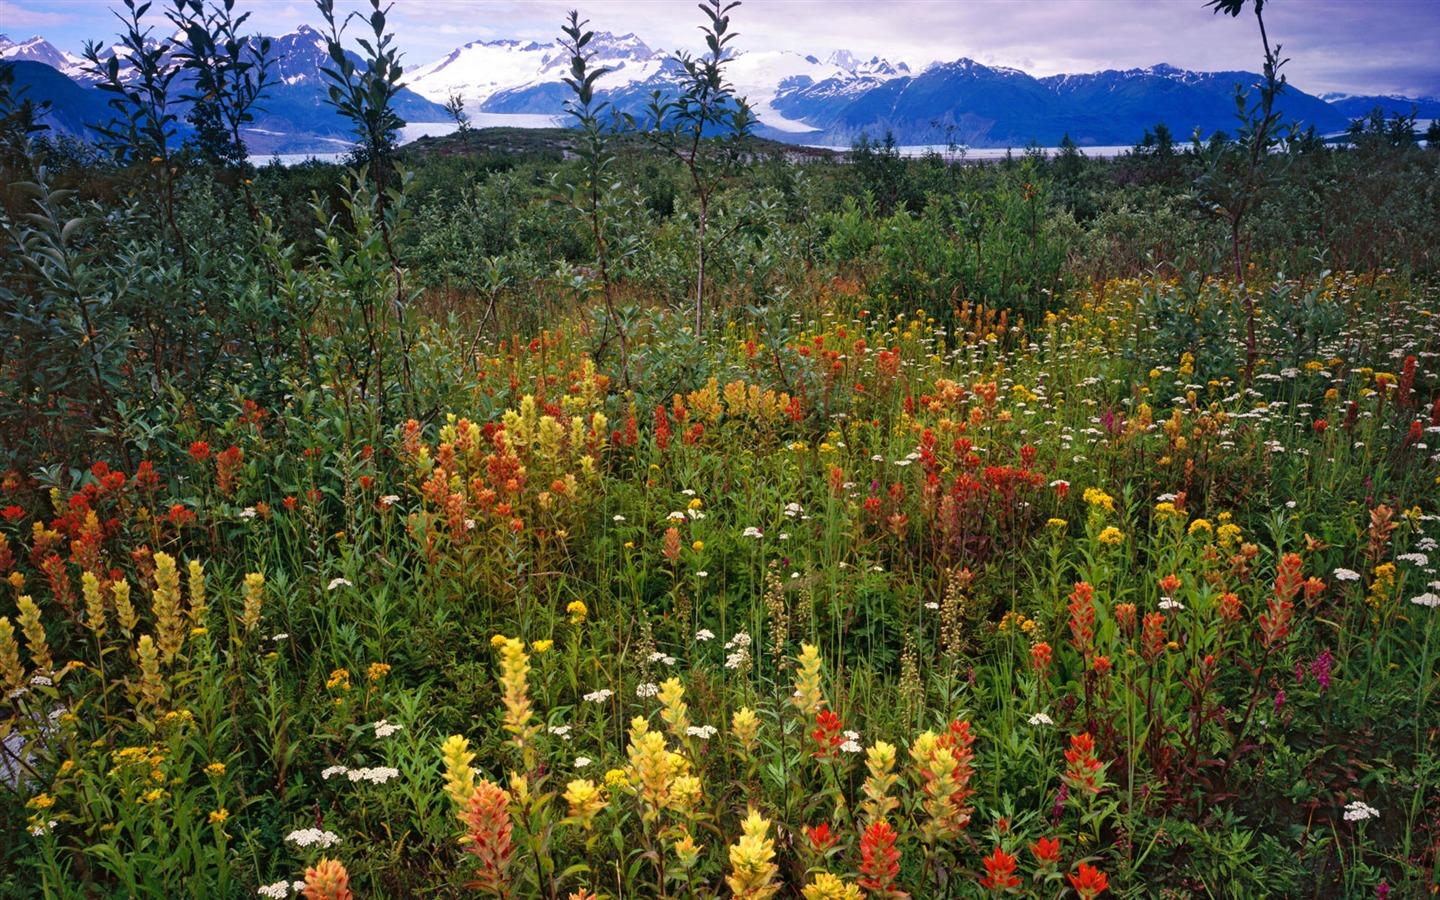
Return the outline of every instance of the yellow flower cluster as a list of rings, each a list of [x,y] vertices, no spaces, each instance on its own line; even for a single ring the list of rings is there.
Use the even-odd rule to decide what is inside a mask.
[[[752,808],[742,824],[742,835],[729,851],[732,874],[726,877],[726,881],[736,900],[767,900],[778,892],[779,886],[776,882],[779,866],[774,862],[775,856],[774,841],[767,836],[771,824]]]
[[[1100,508],[1110,512],[1114,512],[1114,498],[1101,489],[1096,487],[1086,488],[1083,494],[1083,499],[1085,503],[1093,507]]]
[[[790,702],[807,718],[813,717],[824,704],[821,686],[822,659],[817,646],[810,644],[802,644],[802,652],[798,658],[799,666],[796,677],[795,688]]]
[[[1125,539],[1124,534],[1117,528],[1113,526],[1107,526],[1097,535],[1097,540],[1102,544],[1114,546],[1122,544]]]

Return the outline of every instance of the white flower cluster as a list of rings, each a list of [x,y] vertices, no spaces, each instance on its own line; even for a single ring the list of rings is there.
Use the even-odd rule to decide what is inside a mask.
[[[401,499],[398,495],[392,495],[386,495],[381,497],[379,501],[382,506],[383,507],[388,509]]]
[[[1338,581],[1358,581],[1361,577],[1360,573],[1350,569],[1342,568],[1337,568],[1332,573],[1334,578]]]
[[[1379,810],[1363,802],[1356,800],[1346,805],[1342,818],[1346,821],[1363,821],[1378,817]]]
[[[637,698],[643,699],[656,696],[659,692],[659,687],[655,683],[647,682],[637,684],[636,693]]]
[[[671,666],[675,665],[677,661],[675,657],[669,656],[662,652],[656,651],[647,658],[650,663],[660,662],[667,666]]]
[[[327,587],[327,591],[333,591],[342,586],[353,586],[353,583],[344,577],[336,577],[330,581]]]
[[[575,758],[573,765],[575,769],[584,768],[591,765],[592,761],[589,757],[579,756]]]
[[[1172,610],[1177,609],[1181,610],[1185,609],[1184,605],[1178,601],[1167,596],[1161,598],[1157,608],[1164,610]]]
[[[340,837],[333,832],[316,828],[294,830],[286,836],[286,840],[290,841],[303,848],[317,845],[323,849],[328,848],[340,842]]]
[[[292,890],[296,893],[302,892],[306,886],[304,881],[291,882],[283,880],[258,888],[257,893],[260,897],[272,898],[276,900],[280,900],[289,896]]]
[[[588,693],[583,696],[583,700],[587,702],[602,703],[609,699],[615,693],[609,689],[603,689]]]
[[[763,533],[761,529],[755,526],[751,526],[744,529],[741,536],[750,537],[758,539],[763,538]]]
[[[725,646],[725,649],[732,651],[726,657],[725,667],[732,670],[739,669],[748,663],[750,655],[748,648],[753,641],[746,631],[738,632]]]
[[[1420,567],[1428,565],[1429,560],[1427,554],[1419,552],[1413,552],[1402,554],[1395,557],[1399,561],[1408,562]]]
[[[361,768],[351,769],[343,765],[334,765],[323,770],[321,774],[324,781],[344,774],[353,784],[362,780],[377,784],[383,784],[389,780],[399,776],[399,769],[387,767]],[[305,834],[316,831],[311,829],[306,832],[294,832],[286,839],[294,839],[302,846],[308,846],[295,836]],[[329,831],[323,833],[334,837]],[[330,846],[326,843],[321,846]]]
[[[1433,609],[1440,605],[1440,596],[1433,592],[1427,592],[1412,598],[1410,602],[1417,605]]]
[[[389,780],[399,776],[399,770],[391,767],[375,767],[369,768],[350,769],[345,775],[353,783],[363,780],[375,784],[384,784]]]
[[[715,638],[714,633],[708,629],[702,629],[695,634],[695,640],[699,642],[704,642],[712,640]]]
[[[563,725],[557,725],[547,726],[547,732],[560,737],[566,741],[571,740],[570,733],[572,729],[572,725],[567,724]]]
[[[383,719],[373,723],[376,738],[383,739],[388,737],[403,729],[404,725],[388,723],[387,720]]]
[[[1044,712],[1037,712],[1028,719],[1028,723],[1032,726],[1050,725],[1054,725],[1053,719]]]
[[[714,726],[710,725],[692,726],[687,727],[687,735],[706,740],[718,733],[718,729]]]

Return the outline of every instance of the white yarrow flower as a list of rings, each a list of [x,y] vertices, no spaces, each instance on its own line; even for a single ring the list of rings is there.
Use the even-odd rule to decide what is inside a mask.
[[[1363,821],[1378,817],[1379,810],[1363,802],[1356,800],[1346,805],[1342,818],[1346,821]]]
[[[1050,725],[1054,725],[1053,719],[1043,712],[1037,712],[1028,719],[1028,723],[1032,726]]]
[[[382,739],[386,738],[403,729],[403,725],[390,723],[386,720],[382,719],[374,723],[375,736]]]
[[[1412,598],[1411,597],[1410,603],[1433,609],[1440,605],[1440,596],[1433,592],[1427,592]]]
[[[1342,568],[1336,568],[1331,575],[1338,581],[1358,581],[1361,577],[1360,573],[1350,569]]]
[[[593,762],[589,757],[579,756],[574,759],[573,767],[578,769],[587,767]]]
[[[294,843],[300,847],[318,846],[322,848],[328,848],[340,842],[340,837],[333,832],[316,828],[294,830],[286,836],[286,840]]]
[[[582,699],[588,702],[602,703],[609,699],[615,693],[609,689],[602,689],[585,694]]]
[[[332,591],[342,586],[353,586],[352,582],[343,577],[338,577],[331,580],[327,586],[327,590]]]
[[[1177,609],[1181,610],[1185,609],[1184,605],[1178,601],[1167,596],[1162,598],[1158,604],[1158,608],[1162,610],[1173,610]]]
[[[637,685],[636,692],[637,698],[643,699],[653,697],[657,695],[660,689],[657,684],[647,682]]]
[[[704,642],[712,640],[715,638],[714,633],[708,629],[701,628],[695,635],[695,640],[699,642]]]
[[[334,776],[346,774],[350,770],[345,765],[333,765],[321,771],[322,779],[327,780]]]

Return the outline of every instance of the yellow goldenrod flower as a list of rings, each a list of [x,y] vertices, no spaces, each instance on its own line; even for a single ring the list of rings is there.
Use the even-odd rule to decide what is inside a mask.
[[[1068,521],[1062,518],[1052,517],[1046,521],[1046,527],[1058,531],[1066,529],[1068,526]]]
[[[554,641],[551,639],[541,639],[543,640],[534,641],[531,646],[533,651],[538,654],[542,654],[548,651],[553,647]]]
[[[1099,488],[1093,487],[1085,490],[1082,496],[1085,503],[1093,507],[1098,507],[1110,512],[1114,511],[1114,498]]]
[[[497,648],[501,647],[508,639],[504,634],[497,633],[489,640],[492,647]]]
[[[1108,526],[1100,532],[1096,539],[1101,543],[1108,545],[1118,545],[1123,543],[1125,539],[1123,533],[1117,528],[1113,526]]]
[[[351,687],[350,674],[347,669],[336,669],[331,672],[326,682],[326,686],[327,690],[349,691]]]
[[[623,769],[613,768],[604,773],[604,784],[607,790],[627,789],[631,786],[629,779]]]
[[[703,551],[705,544],[701,541],[697,540],[692,543],[692,550],[698,552]]]
[[[566,608],[566,612],[571,616],[570,620],[571,624],[579,624],[584,622],[588,614],[588,610],[586,604],[582,601],[576,600],[569,603]]]
[[[26,802],[26,808],[41,811],[49,809],[53,807],[55,803],[55,798],[46,793],[39,793]]]
[[[223,825],[229,816],[228,810],[222,807],[210,812],[208,819],[211,824]]]
[[[1195,536],[1201,532],[1209,535],[1213,530],[1210,522],[1202,518],[1193,521],[1188,528],[1188,535]]]
[[[381,662],[374,662],[368,667],[367,674],[367,680],[372,683],[379,682],[389,675],[392,668],[389,664]]]
[[[224,776],[227,770],[226,764],[222,762],[215,762],[208,765],[205,770],[206,774],[216,778]]]

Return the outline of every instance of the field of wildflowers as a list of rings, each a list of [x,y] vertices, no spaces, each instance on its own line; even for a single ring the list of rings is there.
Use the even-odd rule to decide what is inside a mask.
[[[530,159],[475,137],[397,153],[391,101],[402,70],[378,0],[355,66],[326,0],[332,105],[356,126],[355,166],[250,167],[239,133],[263,93],[228,6],[192,2],[167,13],[186,75],[215,89],[190,98],[213,126],[183,143],[143,3],[121,18],[136,90],[108,71],[117,119],[98,148],[51,137],[0,66],[0,899],[501,897],[505,900],[1035,898],[1427,897],[1440,893],[1440,494],[1439,151],[1412,144],[1414,118],[1361,120],[1343,151],[1301,133],[1278,145],[1276,60],[1239,136],[1177,152],[1148,140],[1117,161],[1027,153],[988,165],[901,159],[886,141],[802,164],[748,138],[724,78],[729,5],[705,2],[708,57],[682,59],[689,91],[657,105],[647,134],[610,135],[602,125],[578,13],[566,25],[576,128]]]
[[[767,323],[737,319],[695,342],[688,385],[675,381],[666,338],[692,326],[661,313],[631,347],[630,385],[594,365],[581,320],[498,342],[463,370],[455,404],[362,443],[335,388],[301,392],[269,405],[238,395],[219,419],[181,410],[165,465],[112,459],[6,475],[0,527],[0,732],[6,895],[321,898],[426,896],[759,898],[1427,896],[1440,881],[1436,493],[1440,333],[1432,290],[1398,277],[1342,275],[1264,285],[1259,366],[1244,378],[1238,290],[1226,281],[1150,276],[1082,284],[1041,320],[1022,322],[966,307],[940,327],[924,309],[882,315],[886,302],[857,281],[828,281],[805,312]]]

